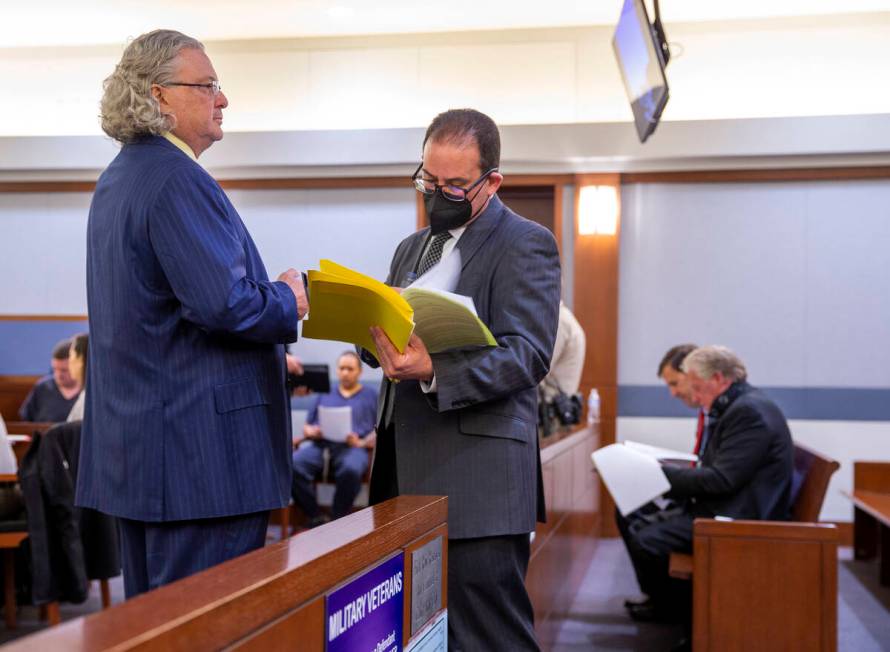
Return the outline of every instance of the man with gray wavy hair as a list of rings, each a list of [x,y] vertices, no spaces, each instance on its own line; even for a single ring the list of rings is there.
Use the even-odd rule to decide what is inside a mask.
[[[711,379],[719,374],[723,380],[733,382],[747,380],[747,371],[745,366],[738,356],[725,346],[712,345],[696,349],[685,358],[681,367],[684,373],[692,372],[700,379]]]
[[[269,510],[288,505],[291,485],[289,402],[285,386],[285,343],[297,340],[297,324],[309,308],[300,274],[291,268],[271,282],[250,233],[221,188],[196,159],[222,136],[223,109],[229,106],[215,70],[200,41],[175,31],[158,29],[132,40],[105,85],[101,106],[102,129],[123,147],[96,183],[87,229],[87,282],[90,340],[88,379],[76,503],[120,518],[125,589],[128,598],[240,555],[264,544]]]
[[[634,566],[652,602],[649,618],[682,618],[688,615],[688,596],[680,597],[677,592],[684,590],[672,583],[668,573],[670,552],[691,552],[694,519],[719,517],[760,520],[788,520],[790,513],[793,445],[787,422],[779,407],[762,392],[748,383],[745,365],[735,353],[723,346],[706,346],[693,350],[683,361],[682,370],[687,374],[693,401],[702,406],[708,415],[697,467],[663,465],[671,490],[664,496],[673,500],[676,506],[631,526],[627,544]]]

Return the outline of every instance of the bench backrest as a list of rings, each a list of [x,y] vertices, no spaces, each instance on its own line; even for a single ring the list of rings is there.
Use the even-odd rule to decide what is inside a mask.
[[[794,443],[794,471],[796,492],[792,496],[792,520],[800,522],[817,522],[820,514],[831,476],[841,466],[838,462],[800,444]]]

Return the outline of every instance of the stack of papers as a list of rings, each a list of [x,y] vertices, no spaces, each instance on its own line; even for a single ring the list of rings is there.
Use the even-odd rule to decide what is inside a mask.
[[[352,411],[350,406],[332,407],[318,406],[318,424],[321,430],[321,436],[326,440],[338,442],[345,442],[348,434],[352,432]]]
[[[596,451],[591,455],[593,463],[621,513],[624,516],[661,496],[670,489],[670,484],[658,460],[679,460],[694,461],[698,459],[695,455],[635,442],[628,441],[624,443],[612,444]]]
[[[319,271],[313,270],[308,272],[310,308],[309,317],[303,326],[302,335],[309,338],[342,341],[358,345],[378,355],[369,331],[371,326],[381,326],[397,350],[403,352],[412,333],[416,333],[431,353],[469,346],[496,346],[496,341],[487,327],[478,317],[471,298],[434,288],[412,286],[399,293],[381,282],[329,260],[320,260]]]

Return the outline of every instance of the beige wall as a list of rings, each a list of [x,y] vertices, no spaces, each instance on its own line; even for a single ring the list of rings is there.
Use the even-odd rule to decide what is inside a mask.
[[[366,129],[423,126],[443,108],[470,105],[489,113],[501,124],[535,124],[613,122],[631,119],[610,45],[611,27],[577,28],[368,37],[212,42],[207,45],[232,106],[225,112],[227,131]],[[881,83],[890,62],[884,48],[890,40],[890,14],[879,14],[666,25],[676,53],[668,69],[672,97],[663,118],[676,120],[882,113],[890,112],[890,85]],[[0,104],[0,136],[33,135],[98,135],[97,118],[101,81],[112,69],[123,47],[95,47],[0,49],[0,86],[9,100]]]

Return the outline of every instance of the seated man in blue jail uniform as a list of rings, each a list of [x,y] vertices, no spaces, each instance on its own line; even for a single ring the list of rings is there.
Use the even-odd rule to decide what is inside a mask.
[[[67,339],[56,344],[53,350],[51,362],[52,373],[41,378],[29,392],[19,411],[19,415],[23,421],[40,422],[61,422],[66,420],[82,389],[81,383],[69,373],[69,353],[71,340]]]
[[[221,124],[228,102],[202,43],[177,31],[157,30],[132,40],[104,87],[101,109],[102,129],[123,147],[96,183],[87,226],[87,287],[90,337],[86,395],[76,504],[119,517],[125,591],[128,598],[169,583],[264,545],[269,511],[289,504],[292,472],[289,398],[285,385],[285,343],[297,340],[298,322],[309,309],[300,273],[290,268],[272,283],[248,230],[221,188],[196,159],[223,135]]]
[[[317,396],[307,418],[303,432],[304,438],[293,453],[293,498],[307,518],[309,527],[319,525],[329,520],[320,513],[314,490],[314,480],[323,467],[323,451],[328,450],[334,481],[336,486],[332,509],[334,520],[348,514],[361,487],[361,480],[367,470],[369,462],[368,450],[373,449],[376,438],[375,424],[378,398],[377,392],[359,383],[363,363],[355,351],[347,351],[339,356],[337,363],[338,386],[330,393]],[[345,442],[328,441],[320,426],[318,413],[320,407],[332,408],[351,407],[352,431],[348,434]]]
[[[790,516],[793,445],[786,419],[779,408],[759,390],[748,384],[745,365],[733,352],[723,346],[706,346],[689,353],[681,367],[688,377],[693,399],[707,411],[708,421],[703,438],[699,463],[696,467],[667,465],[663,467],[671,486],[667,495],[675,504],[654,518],[629,519],[627,545],[643,589],[652,599],[652,615],[659,618],[688,618],[688,594],[679,600],[669,574],[669,557],[672,552],[691,552],[693,519],[698,518],[726,517],[735,519],[788,520]]]

